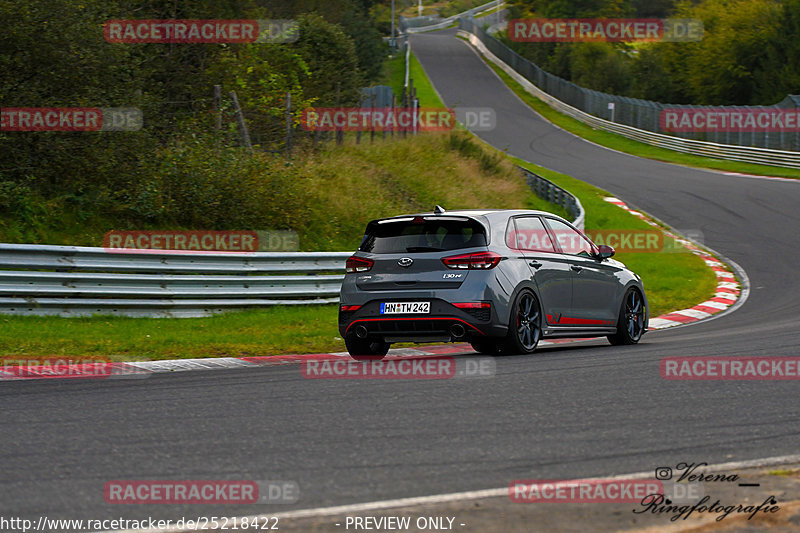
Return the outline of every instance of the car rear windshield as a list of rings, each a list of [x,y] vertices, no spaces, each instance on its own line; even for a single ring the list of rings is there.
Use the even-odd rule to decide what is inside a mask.
[[[487,246],[486,231],[484,226],[475,220],[467,218],[416,217],[394,221],[373,222],[368,226],[366,234],[359,249],[361,251],[381,254],[446,251],[483,246]]]

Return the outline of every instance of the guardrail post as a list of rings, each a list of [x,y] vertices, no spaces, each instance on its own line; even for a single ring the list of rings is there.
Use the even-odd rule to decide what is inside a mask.
[[[239,104],[237,96],[235,91],[231,91],[229,94],[232,100],[234,107],[242,141],[243,146],[244,146],[252,151],[252,146],[247,126],[243,116],[242,110]]]

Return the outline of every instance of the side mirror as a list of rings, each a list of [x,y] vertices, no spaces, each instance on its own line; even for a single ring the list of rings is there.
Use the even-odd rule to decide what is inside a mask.
[[[599,245],[598,249],[598,253],[596,257],[601,260],[610,258],[615,255],[615,251],[613,247],[606,245]]]

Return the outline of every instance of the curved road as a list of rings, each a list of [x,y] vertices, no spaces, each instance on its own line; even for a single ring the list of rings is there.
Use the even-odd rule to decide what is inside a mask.
[[[455,30],[412,36],[412,48],[447,106],[454,107],[493,107],[497,116],[497,125],[494,131],[477,134],[490,144],[515,156],[572,176],[607,190],[632,205],[654,215],[677,229],[702,231],[705,244],[736,262],[746,270],[752,283],[750,299],[743,308],[719,321],[673,332],[658,334],[658,339],[686,338],[730,342],[719,354],[766,355],[797,355],[800,344],[800,287],[795,276],[800,270],[800,209],[800,180],[767,180],[701,170],[644,159],[613,151],[585,141],[552,125],[520,101],[466,43],[453,37]],[[728,349],[733,345],[739,348],[734,352]]]
[[[616,348],[601,342],[546,348],[534,356],[497,358],[497,376],[491,379],[401,382],[304,380],[297,366],[150,376],[146,379],[81,382],[12,382],[0,384],[2,467],[0,479],[1,516],[78,518],[215,516],[243,515],[507,486],[514,479],[574,478],[643,471],[683,461],[716,463],[796,453],[800,437],[800,422],[796,415],[797,384],[790,382],[667,382],[659,377],[659,359],[668,355],[798,355],[800,303],[796,278],[800,257],[798,242],[800,183],[729,176],[634,158],[589,144],[550,125],[521,103],[463,42],[446,32],[414,36],[413,48],[448,106],[495,107],[499,128],[482,136],[490,143],[520,157],[591,182],[678,228],[701,229],[707,244],[740,264],[750,276],[753,293],[737,312],[695,326],[648,334],[639,346]],[[117,506],[104,503],[103,484],[123,479],[236,479],[297,481],[301,491],[299,502],[283,506]]]

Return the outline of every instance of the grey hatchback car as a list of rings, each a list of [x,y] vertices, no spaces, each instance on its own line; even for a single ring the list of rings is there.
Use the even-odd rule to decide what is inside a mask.
[[[541,338],[606,336],[612,344],[636,344],[648,328],[648,305],[641,278],[613,258],[613,247],[597,246],[565,219],[544,211],[520,210],[462,210],[449,212],[438,206],[433,213],[420,213],[370,221],[358,251],[348,259],[340,298],[339,329],[351,356],[357,359],[381,359],[394,342],[469,342],[477,352],[487,354],[532,354]]]

